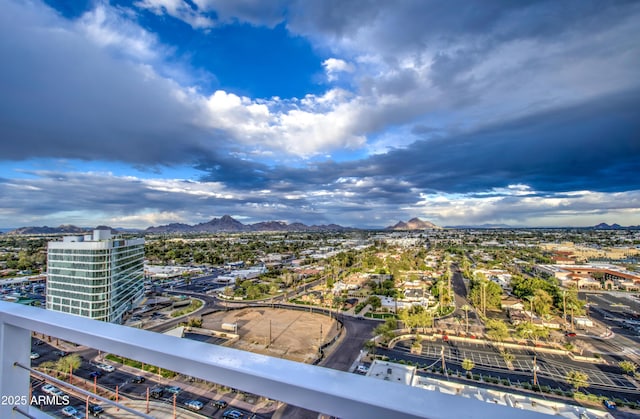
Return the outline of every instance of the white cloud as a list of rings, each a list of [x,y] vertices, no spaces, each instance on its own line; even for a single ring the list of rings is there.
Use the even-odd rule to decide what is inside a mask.
[[[361,147],[367,141],[363,135],[358,134],[357,114],[361,111],[357,102],[342,102],[344,94],[332,90],[319,97],[309,95],[302,101],[285,101],[277,98],[256,101],[223,91],[217,91],[204,101],[207,111],[203,116],[202,123],[214,129],[222,130],[244,146],[249,145],[262,149],[273,150],[302,157],[308,157],[336,149]]]
[[[510,186],[505,196],[497,196],[483,197],[476,194],[471,195],[437,194],[421,194],[421,199],[414,205],[404,208],[405,210],[419,213],[426,218],[444,225],[476,224],[491,223],[508,224],[514,226],[589,226],[604,222],[612,223],[616,222],[622,225],[638,225],[638,219],[632,213],[640,211],[640,190],[612,193],[588,191],[558,193],[554,195],[538,194],[526,185],[515,185],[515,188]]]
[[[353,65],[341,59],[333,58],[329,58],[322,62],[322,64],[325,69],[329,81],[335,81],[338,77],[338,73],[345,72],[350,73],[354,72],[355,68]]]
[[[164,51],[164,47],[159,43],[156,36],[133,22],[120,10],[98,3],[94,9],[83,14],[77,24],[81,31],[90,39],[101,47],[109,48],[142,62],[149,62],[157,60]]]

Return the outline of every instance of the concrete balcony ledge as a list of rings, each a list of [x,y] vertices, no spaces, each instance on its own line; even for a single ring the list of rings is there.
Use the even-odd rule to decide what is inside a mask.
[[[13,366],[16,361],[24,365],[30,365],[31,332],[43,333],[72,342],[141,361],[181,373],[340,418],[477,418],[506,419],[516,417],[520,419],[548,417],[537,412],[526,411],[447,394],[443,394],[339,371],[180,338],[42,309],[4,302],[0,302],[0,395],[29,395],[29,371]],[[10,405],[0,405],[0,418],[18,417]]]

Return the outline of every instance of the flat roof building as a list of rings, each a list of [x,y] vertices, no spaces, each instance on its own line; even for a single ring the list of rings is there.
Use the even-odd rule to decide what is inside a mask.
[[[65,236],[62,241],[49,242],[47,252],[47,275],[46,306],[47,310],[54,310],[108,322],[121,323],[123,315],[133,307],[144,295],[144,238],[125,239],[112,235],[110,230],[94,230],[93,234],[81,236]]]

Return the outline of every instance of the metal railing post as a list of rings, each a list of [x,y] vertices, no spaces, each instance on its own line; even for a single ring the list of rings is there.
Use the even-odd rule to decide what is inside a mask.
[[[30,376],[28,371],[14,366],[14,363],[18,362],[29,365],[30,361],[31,345],[31,331],[11,325],[4,322],[3,314],[0,311],[0,355],[0,394],[3,398],[3,402],[0,405],[0,418],[9,418],[20,417],[17,413],[13,411],[14,406],[19,408],[23,411],[28,411],[30,402],[29,397]]]

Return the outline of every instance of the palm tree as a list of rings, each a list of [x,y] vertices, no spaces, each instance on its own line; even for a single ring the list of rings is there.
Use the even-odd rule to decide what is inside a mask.
[[[524,297],[526,299],[530,302],[530,324],[533,324],[533,303],[535,298],[533,295],[529,295]]]
[[[465,304],[460,308],[465,312],[466,327],[465,331],[467,335],[469,332],[469,324],[468,313],[471,308],[469,305]]]
[[[70,355],[66,356],[59,359],[56,364],[56,369],[64,373],[69,372],[71,380],[72,371],[78,369],[81,365],[82,361],[79,355],[75,354]]]

